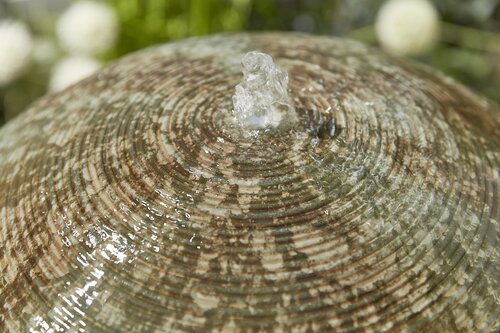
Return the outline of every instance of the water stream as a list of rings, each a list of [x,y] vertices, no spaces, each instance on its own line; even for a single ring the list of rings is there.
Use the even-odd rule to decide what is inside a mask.
[[[255,51],[246,54],[242,59],[243,79],[236,87],[233,97],[233,113],[238,124],[242,127],[249,130],[260,129],[271,127],[276,127],[281,124],[294,109],[293,104],[288,94],[288,73],[275,65],[271,56],[267,54]]]

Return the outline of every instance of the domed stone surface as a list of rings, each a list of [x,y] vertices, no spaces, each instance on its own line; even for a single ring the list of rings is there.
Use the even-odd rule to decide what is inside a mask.
[[[497,108],[460,85],[430,69],[347,40],[280,33],[219,36],[182,41],[141,51],[115,62],[97,74],[61,92],[44,97],[0,130],[0,332],[278,332],[493,331],[499,327],[499,255],[498,251],[500,114]],[[241,78],[240,60],[246,51],[265,51],[289,76],[289,93],[297,120],[288,125],[264,129],[247,136],[233,119],[231,98]]]

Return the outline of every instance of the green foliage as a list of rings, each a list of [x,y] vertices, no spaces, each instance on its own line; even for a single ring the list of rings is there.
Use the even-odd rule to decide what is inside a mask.
[[[107,1],[116,9],[119,18],[121,29],[121,36],[115,50],[107,57],[114,58],[145,47],[191,36],[198,36],[218,32],[243,30],[247,21],[250,0],[190,0],[186,1],[170,0],[111,0]]]

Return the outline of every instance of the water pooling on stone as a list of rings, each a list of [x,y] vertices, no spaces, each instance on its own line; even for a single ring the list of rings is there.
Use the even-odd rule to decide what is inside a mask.
[[[253,51],[248,53],[242,58],[243,78],[240,84],[237,85],[233,97],[233,112],[239,125],[247,129],[262,129],[268,127],[277,127],[283,120],[285,116],[289,116],[293,109],[293,105],[287,91],[288,87],[288,73],[275,65],[271,56],[261,52]]]

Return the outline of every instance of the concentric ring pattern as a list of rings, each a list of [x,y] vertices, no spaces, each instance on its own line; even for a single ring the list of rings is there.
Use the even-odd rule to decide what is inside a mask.
[[[145,50],[118,61],[94,76],[62,92],[45,97],[0,130],[0,332],[398,332],[486,332],[498,330],[500,313],[499,222],[500,111],[479,96],[429,69],[346,40],[291,34],[263,33],[193,39]],[[289,75],[289,92],[295,107],[296,118],[279,127],[248,135],[233,121],[231,97],[241,77],[240,58],[252,49],[268,53]]]

